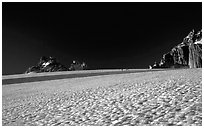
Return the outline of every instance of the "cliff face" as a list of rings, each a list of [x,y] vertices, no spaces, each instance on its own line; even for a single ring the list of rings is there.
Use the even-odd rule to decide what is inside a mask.
[[[163,55],[163,57],[158,65],[156,62],[153,66],[151,66],[149,67],[156,68],[180,68],[184,67],[195,68],[201,68],[202,66],[202,31],[198,31],[196,34],[193,29],[183,40],[182,43],[179,44],[171,49],[171,51]]]
[[[189,49],[189,67],[192,68],[198,68],[202,67],[202,45],[196,44],[190,44]]]

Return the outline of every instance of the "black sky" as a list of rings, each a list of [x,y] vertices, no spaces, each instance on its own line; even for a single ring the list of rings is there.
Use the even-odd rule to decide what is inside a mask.
[[[73,3],[69,2],[65,3],[58,2],[46,3],[10,3],[3,2],[2,6],[2,74],[15,74],[25,72],[28,67],[33,66],[37,64],[41,56],[51,56],[56,57],[58,61],[68,67],[73,60],[85,61],[91,69],[118,68],[146,68],[151,64],[161,59],[162,55],[170,50],[174,46],[182,42],[183,38],[193,29],[200,30],[202,26],[202,2],[192,3],[193,2],[184,3],[138,3],[140,2],[128,3],[123,2],[117,3],[88,3]]]

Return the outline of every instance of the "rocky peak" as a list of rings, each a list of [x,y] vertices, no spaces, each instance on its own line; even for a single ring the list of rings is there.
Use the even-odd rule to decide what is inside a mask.
[[[168,53],[164,54],[159,64],[155,66],[155,64],[152,66],[149,67],[154,68],[181,68],[185,67],[194,68],[201,68],[202,66],[202,30],[196,32],[193,30],[183,39],[182,43],[179,44],[171,49]]]
[[[40,58],[40,60],[36,66],[33,66],[27,69],[28,70],[24,73],[28,73],[35,72],[33,73],[46,72],[50,72],[63,71],[67,71],[68,69],[64,66],[58,62],[57,62],[56,58],[52,57],[46,57],[44,56]]]

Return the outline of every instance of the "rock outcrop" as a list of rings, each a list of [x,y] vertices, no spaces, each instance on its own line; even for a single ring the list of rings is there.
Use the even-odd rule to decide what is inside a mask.
[[[37,66],[33,66],[27,69],[28,70],[24,73],[30,73],[34,72],[35,73],[46,72],[50,72],[63,71],[67,71],[68,69],[64,66],[58,62],[57,62],[56,58],[51,57],[47,57],[43,56],[42,58],[41,56],[39,63],[38,62]]]
[[[87,69],[87,66],[85,62],[81,63],[79,61],[75,61],[75,59],[70,66],[69,70],[71,71],[78,70],[83,70]]]
[[[171,51],[163,55],[163,57],[160,62],[159,64],[155,64],[152,66],[149,67],[152,68],[185,68],[183,67],[190,68],[201,68],[202,66],[202,30],[195,33],[193,29],[183,40],[182,43],[179,44],[171,49]]]

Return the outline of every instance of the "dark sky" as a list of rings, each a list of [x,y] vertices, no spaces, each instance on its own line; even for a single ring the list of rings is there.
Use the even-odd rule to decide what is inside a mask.
[[[85,61],[91,69],[130,68],[146,68],[151,64],[160,60],[163,54],[167,52],[176,45],[182,42],[183,38],[193,29],[200,30],[202,26],[202,2],[192,3],[193,2],[186,3],[138,3],[140,2],[128,3],[121,2],[119,3],[73,3],[69,2],[65,3],[59,3],[55,2],[51,3],[7,3],[3,2],[2,13],[2,74],[16,74],[25,72],[28,67],[36,65],[38,63],[41,56],[52,56],[58,58],[56,59],[68,68],[73,60]]]

